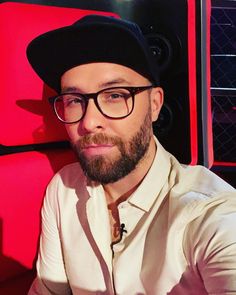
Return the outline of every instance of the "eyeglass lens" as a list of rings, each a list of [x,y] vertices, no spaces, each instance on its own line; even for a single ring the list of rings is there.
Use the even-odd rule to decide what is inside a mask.
[[[120,88],[112,88],[108,89],[105,89],[97,94],[97,102],[95,102],[100,112],[106,116],[113,118],[119,118],[127,116],[132,110],[133,106],[133,101],[131,93],[128,89]],[[72,123],[80,120],[83,116],[86,110],[87,102],[88,104],[87,98],[79,94],[75,93],[69,93],[67,94],[63,94],[57,97],[54,102],[54,106],[56,113],[60,120],[67,123]]]

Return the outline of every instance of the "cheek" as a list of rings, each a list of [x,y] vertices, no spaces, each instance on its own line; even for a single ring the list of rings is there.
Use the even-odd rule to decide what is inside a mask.
[[[113,130],[115,135],[116,135],[121,138],[124,142],[129,142],[130,139],[139,132],[139,131],[144,120],[143,116],[138,116],[140,117],[130,117],[126,118],[119,122],[118,126],[114,126]]]
[[[129,122],[127,123],[126,127],[123,128],[123,130],[131,131],[133,133],[137,132],[143,124],[147,117],[148,116],[151,114],[151,107],[150,103],[147,98],[147,101],[145,102],[141,102],[136,104],[136,108],[133,111],[133,112],[129,118]]]
[[[65,128],[66,128],[67,133],[69,137],[72,142],[76,141],[79,137],[78,132],[78,126],[76,125],[70,125],[66,124]]]

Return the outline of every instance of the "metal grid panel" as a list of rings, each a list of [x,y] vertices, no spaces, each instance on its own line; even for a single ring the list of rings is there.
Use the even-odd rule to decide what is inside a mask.
[[[211,76],[212,98],[213,126],[214,157],[216,161],[225,162],[236,162],[236,9],[227,7],[214,8],[213,6],[211,21]]]
[[[211,72],[212,78],[211,85],[212,87],[229,88],[236,88],[236,9],[222,8],[212,8],[211,27]]]
[[[226,95],[219,96],[213,96],[212,99],[213,116],[214,148],[215,159],[218,161],[229,162],[236,162],[236,102],[236,96]]]

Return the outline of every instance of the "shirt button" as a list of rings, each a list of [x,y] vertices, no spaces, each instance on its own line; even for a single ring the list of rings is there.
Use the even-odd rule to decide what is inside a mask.
[[[127,203],[123,203],[118,206],[121,210],[122,209],[127,208],[128,204]]]

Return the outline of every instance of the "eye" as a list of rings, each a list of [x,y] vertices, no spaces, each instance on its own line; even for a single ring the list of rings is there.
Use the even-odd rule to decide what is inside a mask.
[[[102,93],[103,100],[110,101],[114,101],[125,100],[130,97],[130,93],[125,89],[110,89],[112,90],[108,90]]]
[[[71,107],[82,104],[83,103],[83,99],[80,97],[76,95],[64,95],[63,98],[63,100],[65,107]]]
[[[124,98],[125,97],[123,93],[112,93],[108,96],[112,99]]]

